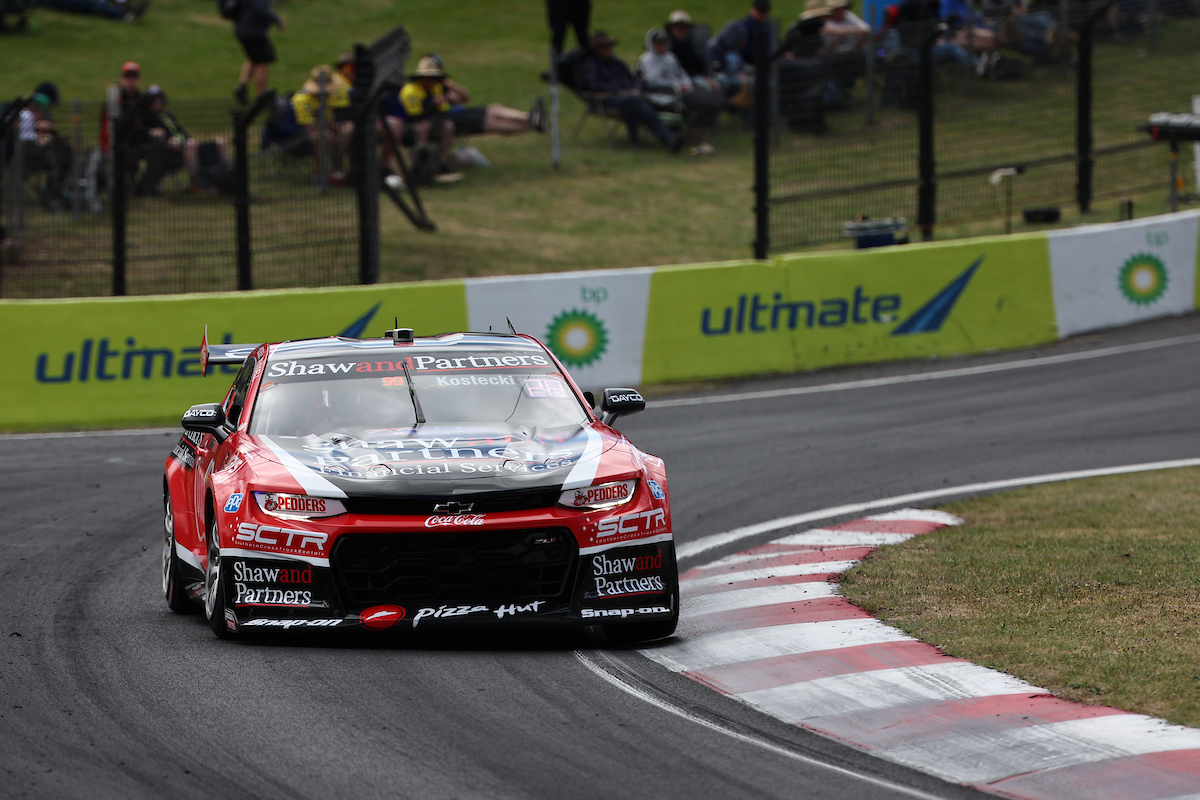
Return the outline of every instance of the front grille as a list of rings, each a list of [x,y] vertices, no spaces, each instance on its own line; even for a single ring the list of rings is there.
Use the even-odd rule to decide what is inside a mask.
[[[521,601],[564,599],[578,549],[569,531],[565,527],[510,530],[478,530],[441,529],[411,533],[345,534],[338,538],[330,558],[333,573],[351,608],[383,604],[434,606],[461,603],[493,605]]]
[[[528,490],[449,496],[389,498],[385,497],[350,497],[343,501],[348,513],[374,515],[428,515],[436,513],[433,507],[444,502],[472,503],[471,513],[494,513],[540,509],[552,507],[557,504],[561,491],[557,489]]]

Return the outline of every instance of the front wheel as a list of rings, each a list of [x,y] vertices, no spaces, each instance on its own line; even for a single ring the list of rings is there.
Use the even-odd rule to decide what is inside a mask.
[[[225,639],[234,637],[236,632],[231,626],[236,623],[226,617],[232,613],[226,601],[225,582],[223,578],[219,548],[217,523],[214,515],[208,524],[207,546],[208,562],[205,574],[205,614],[211,629],[218,638]]]
[[[164,596],[170,610],[177,614],[194,614],[199,610],[197,604],[187,595],[182,578],[179,559],[176,550],[174,531],[173,509],[169,491],[164,490],[164,507],[162,565],[162,583]]]

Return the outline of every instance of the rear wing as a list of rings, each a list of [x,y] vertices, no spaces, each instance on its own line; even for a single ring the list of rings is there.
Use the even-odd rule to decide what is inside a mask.
[[[208,332],[206,324],[201,345],[201,366],[202,376],[206,376],[208,364],[242,364],[260,344],[230,344],[224,343],[212,344],[208,343]]]

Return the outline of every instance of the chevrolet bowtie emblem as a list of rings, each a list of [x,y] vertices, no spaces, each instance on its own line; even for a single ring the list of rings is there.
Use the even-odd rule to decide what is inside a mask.
[[[471,511],[473,507],[474,503],[463,503],[451,501],[451,502],[435,504],[433,509],[434,513],[458,515],[467,513]]]

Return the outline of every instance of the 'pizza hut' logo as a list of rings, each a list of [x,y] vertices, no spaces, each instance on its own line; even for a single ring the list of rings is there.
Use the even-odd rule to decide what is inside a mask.
[[[392,627],[405,618],[406,612],[404,608],[393,605],[382,605],[365,609],[359,616],[359,620],[364,627],[373,630],[384,630]]]

